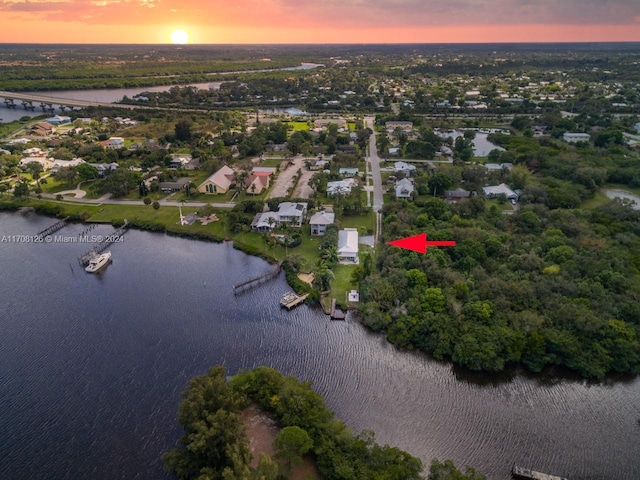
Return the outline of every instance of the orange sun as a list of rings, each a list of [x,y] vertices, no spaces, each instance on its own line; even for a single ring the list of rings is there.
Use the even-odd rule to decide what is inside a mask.
[[[173,31],[172,32],[170,36],[171,42],[174,44],[187,44],[189,39],[189,35],[188,34],[185,30],[181,29],[177,29]]]

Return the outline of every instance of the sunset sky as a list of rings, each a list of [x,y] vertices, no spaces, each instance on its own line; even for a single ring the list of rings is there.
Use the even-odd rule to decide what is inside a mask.
[[[189,43],[375,43],[526,42],[615,41],[640,41],[640,0],[0,0],[0,43],[170,43],[171,32],[181,28],[189,34]]]

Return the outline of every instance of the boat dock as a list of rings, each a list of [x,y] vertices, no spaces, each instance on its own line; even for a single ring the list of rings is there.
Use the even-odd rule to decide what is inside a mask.
[[[513,478],[527,480],[569,480],[565,477],[562,477],[539,472],[525,468],[513,465],[512,470],[512,474]]]
[[[233,288],[234,295],[242,293],[259,285],[273,278],[279,274],[281,270],[281,263],[278,263],[274,268],[260,275],[251,278],[243,282],[234,285]]]
[[[37,236],[41,239],[63,228],[66,224],[66,223],[69,219],[69,217],[67,217],[63,219],[45,229],[37,234]]]
[[[92,249],[83,254],[78,260],[81,266],[86,267],[94,256],[101,253],[112,244],[122,237],[127,230],[129,226],[127,221],[125,220],[124,224],[109,235],[105,237],[105,239],[92,247]]]
[[[280,301],[281,306],[286,308],[289,310],[294,307],[304,302],[306,298],[307,298],[309,294],[299,295],[293,292],[289,292],[284,295],[283,296]]]
[[[334,297],[331,302],[331,306],[330,317],[333,320],[345,320],[346,315],[344,311],[336,306],[336,300]]]

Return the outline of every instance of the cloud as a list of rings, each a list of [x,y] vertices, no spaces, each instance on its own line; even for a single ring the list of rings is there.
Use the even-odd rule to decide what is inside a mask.
[[[428,28],[458,25],[501,25],[524,24],[573,25],[627,25],[640,23],[640,0],[320,0],[95,0],[10,0],[0,0],[0,12],[35,15],[38,19],[54,21],[112,25],[146,25],[178,22],[185,25],[220,27],[250,27],[303,29],[328,27],[343,28]]]

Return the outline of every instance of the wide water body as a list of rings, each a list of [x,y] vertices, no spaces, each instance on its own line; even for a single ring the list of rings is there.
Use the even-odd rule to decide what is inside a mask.
[[[282,277],[242,296],[233,297],[231,285],[270,268],[265,262],[234,250],[229,244],[213,244],[130,230],[122,242],[111,247],[114,262],[100,275],[85,274],[75,262],[90,244],[0,244],[0,333],[0,478],[40,480],[148,480],[165,478],[159,456],[181,435],[176,421],[180,395],[190,379],[215,364],[224,364],[230,374],[259,365],[268,365],[310,381],[340,418],[357,430],[372,429],[380,442],[399,446],[424,460],[453,458],[459,466],[471,464],[494,480],[506,479],[512,463],[578,479],[640,479],[640,380],[620,379],[593,385],[577,379],[543,377],[468,375],[419,354],[398,351],[380,336],[368,332],[354,320],[331,322],[319,311],[304,306],[289,312],[281,310],[277,300],[288,288]],[[0,212],[0,240],[3,235],[34,234],[54,222],[51,218]],[[75,236],[87,226],[69,225],[56,235]],[[101,225],[90,234],[107,234],[112,228]]]

